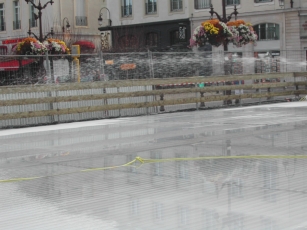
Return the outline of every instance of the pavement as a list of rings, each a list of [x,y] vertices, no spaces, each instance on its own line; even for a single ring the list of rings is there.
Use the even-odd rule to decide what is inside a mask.
[[[250,230],[273,229],[279,230],[288,229],[299,230],[306,229],[307,186],[305,177],[307,172],[307,101],[293,102],[211,110],[172,113],[128,118],[107,119],[28,128],[0,130],[0,225],[1,229],[80,229],[141,230],[192,229],[246,229]]]

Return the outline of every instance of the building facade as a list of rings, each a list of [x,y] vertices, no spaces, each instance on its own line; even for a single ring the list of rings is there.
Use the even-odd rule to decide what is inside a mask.
[[[236,53],[247,60],[253,58],[264,60],[265,57],[275,60],[274,64],[270,63],[263,63],[262,60],[258,66],[257,61],[253,64],[243,65],[243,73],[291,71],[299,71],[306,70],[307,30],[306,24],[307,18],[307,0],[294,1],[282,0],[250,0],[246,1],[240,0],[226,0],[226,8],[227,16],[231,14],[234,10],[235,4],[239,13],[237,18],[251,23],[258,36],[258,40],[256,45],[250,44],[244,47],[240,48],[229,45],[228,50]],[[222,15],[222,6],[214,1],[206,0],[195,0],[190,2],[191,11],[191,26],[193,31],[202,22],[210,18],[210,6],[212,2],[215,11]],[[224,49],[222,46],[217,48],[213,47],[213,51],[220,51]]]
[[[108,25],[104,25],[98,29],[104,33],[112,34],[112,46],[115,51],[136,51],[155,50],[160,51],[179,50],[183,50],[187,49],[189,39],[191,34],[189,14],[190,16],[190,6],[188,1],[182,1],[172,0],[168,1],[146,0],[122,0],[118,1],[107,1],[106,5],[111,13],[112,26]]]
[[[101,37],[100,33],[98,29],[98,19],[102,8],[105,7],[105,0],[56,0],[53,6],[53,19],[54,29],[58,37],[64,39],[68,45],[72,44],[79,41],[85,41],[89,43],[93,43],[91,47],[95,47],[94,50],[97,51],[101,49]],[[82,46],[81,49],[82,52]]]
[[[11,53],[11,49],[13,45],[17,43],[19,40],[28,36],[27,31],[28,33],[29,29],[39,37],[38,20],[34,19],[34,14],[37,14],[37,11],[30,2],[28,5],[27,2],[23,0],[2,0],[0,3],[0,39],[2,43],[1,50],[1,54],[6,54]],[[44,35],[51,31],[51,29],[53,26],[52,20],[53,14],[53,10],[52,6],[48,4],[48,5],[42,12],[43,33]],[[41,0],[42,5],[46,4],[47,0]],[[38,4],[39,0],[34,0],[34,4]]]

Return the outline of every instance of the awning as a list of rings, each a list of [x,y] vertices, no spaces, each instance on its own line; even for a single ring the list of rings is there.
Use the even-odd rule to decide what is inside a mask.
[[[10,44],[15,44],[22,41],[24,38],[16,38],[12,39],[7,39],[2,41],[2,44],[7,44],[5,45]]]
[[[84,40],[80,40],[76,42],[72,45],[78,45],[82,48],[91,49],[95,49],[95,44],[93,42]]]
[[[19,65],[19,61],[17,60],[8,60],[10,61],[6,61],[0,62],[0,71],[16,71],[18,70],[20,66]],[[28,59],[23,59],[25,60],[21,60],[21,66],[24,66],[29,64],[33,62],[34,62],[34,60]]]

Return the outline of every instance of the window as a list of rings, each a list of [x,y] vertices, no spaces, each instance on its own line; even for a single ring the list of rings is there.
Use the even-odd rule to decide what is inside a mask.
[[[271,202],[276,202],[277,200],[277,191],[276,193],[278,178],[278,171],[277,164],[276,162],[268,161],[264,161],[261,170],[262,170],[263,180],[264,196],[264,200]]]
[[[254,0],[255,3],[262,3],[269,2],[273,2],[273,0]]]
[[[171,7],[171,11],[182,11],[183,9],[183,5],[182,0],[170,0]]]
[[[240,178],[236,178],[231,181],[231,192],[232,196],[237,197],[243,197],[243,183],[241,179]]]
[[[158,34],[153,32],[149,32],[151,33],[147,33],[146,36],[146,46],[153,47],[157,47],[158,45]]]
[[[170,41],[171,45],[180,45],[178,44],[183,43],[187,41],[187,37],[186,32],[187,31],[185,26],[180,26],[178,30],[174,30],[170,32]]]
[[[75,15],[76,22],[76,26],[86,26],[88,25],[87,21],[86,6],[86,0],[75,0],[76,4],[76,17]]]
[[[203,218],[202,218],[204,222],[204,229],[209,230],[214,230],[218,228],[218,215],[214,210],[210,210],[204,209],[203,212]]]
[[[227,7],[229,5],[239,5],[240,4],[240,0],[225,0],[226,2]]]
[[[188,225],[189,223],[189,209],[186,207],[179,207],[179,220],[180,225]]]
[[[20,16],[20,5],[19,0],[15,0],[17,1],[13,1],[13,15],[14,19],[13,24],[13,28],[14,30],[21,29]]]
[[[37,20],[35,20],[35,15],[33,15],[37,13],[35,8],[34,8],[33,4],[29,4],[30,10],[29,16],[30,15],[29,19],[29,23],[30,27],[37,27]],[[33,2],[36,3],[36,1]]]
[[[163,220],[163,204],[161,203],[154,203],[154,220],[158,220],[159,221]]]
[[[228,229],[233,230],[241,230],[245,229],[244,226],[244,216],[242,214],[238,213],[231,213],[228,218],[229,218],[228,221]]]
[[[189,167],[188,162],[180,161],[181,162],[177,162],[177,176],[178,178],[188,180],[189,178]]]
[[[255,32],[256,32],[258,36],[258,40],[279,40],[279,26],[278,24],[270,23],[263,23],[265,24],[260,24],[256,25],[253,27]]]
[[[163,176],[163,163],[157,162],[159,163],[154,163],[152,166],[152,174],[155,176]],[[160,153],[155,152],[151,154],[151,158],[154,159],[162,159],[162,157],[161,153]],[[153,34],[155,33],[151,33],[149,34]]]
[[[170,35],[170,41],[171,45],[175,45],[179,43],[179,30],[175,30],[171,32]]]
[[[0,31],[4,31],[6,30],[5,25],[5,20],[4,7],[4,3],[1,3],[0,6]]]
[[[132,16],[132,0],[122,0],[122,17],[128,17]]]
[[[157,5],[156,0],[146,0],[145,6],[146,14],[153,14],[157,13]]]
[[[137,46],[138,41],[134,35],[123,35],[125,36],[121,36],[118,40],[118,46],[122,48],[133,48]]]
[[[139,200],[138,199],[135,199],[131,200],[130,212],[132,214],[130,215],[137,216],[139,215],[139,205],[140,207],[139,202]]]
[[[276,223],[276,221],[268,218],[266,218],[262,220],[263,227],[261,228],[264,230],[275,230],[279,229]]]
[[[211,4],[211,0],[194,0],[195,9],[202,9],[209,8]]]

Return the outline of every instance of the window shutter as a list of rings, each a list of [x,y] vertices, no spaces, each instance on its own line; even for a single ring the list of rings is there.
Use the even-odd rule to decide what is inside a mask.
[[[179,9],[183,9],[183,5],[182,0],[179,0]]]
[[[173,0],[170,0],[170,8],[172,12],[173,10]]]

